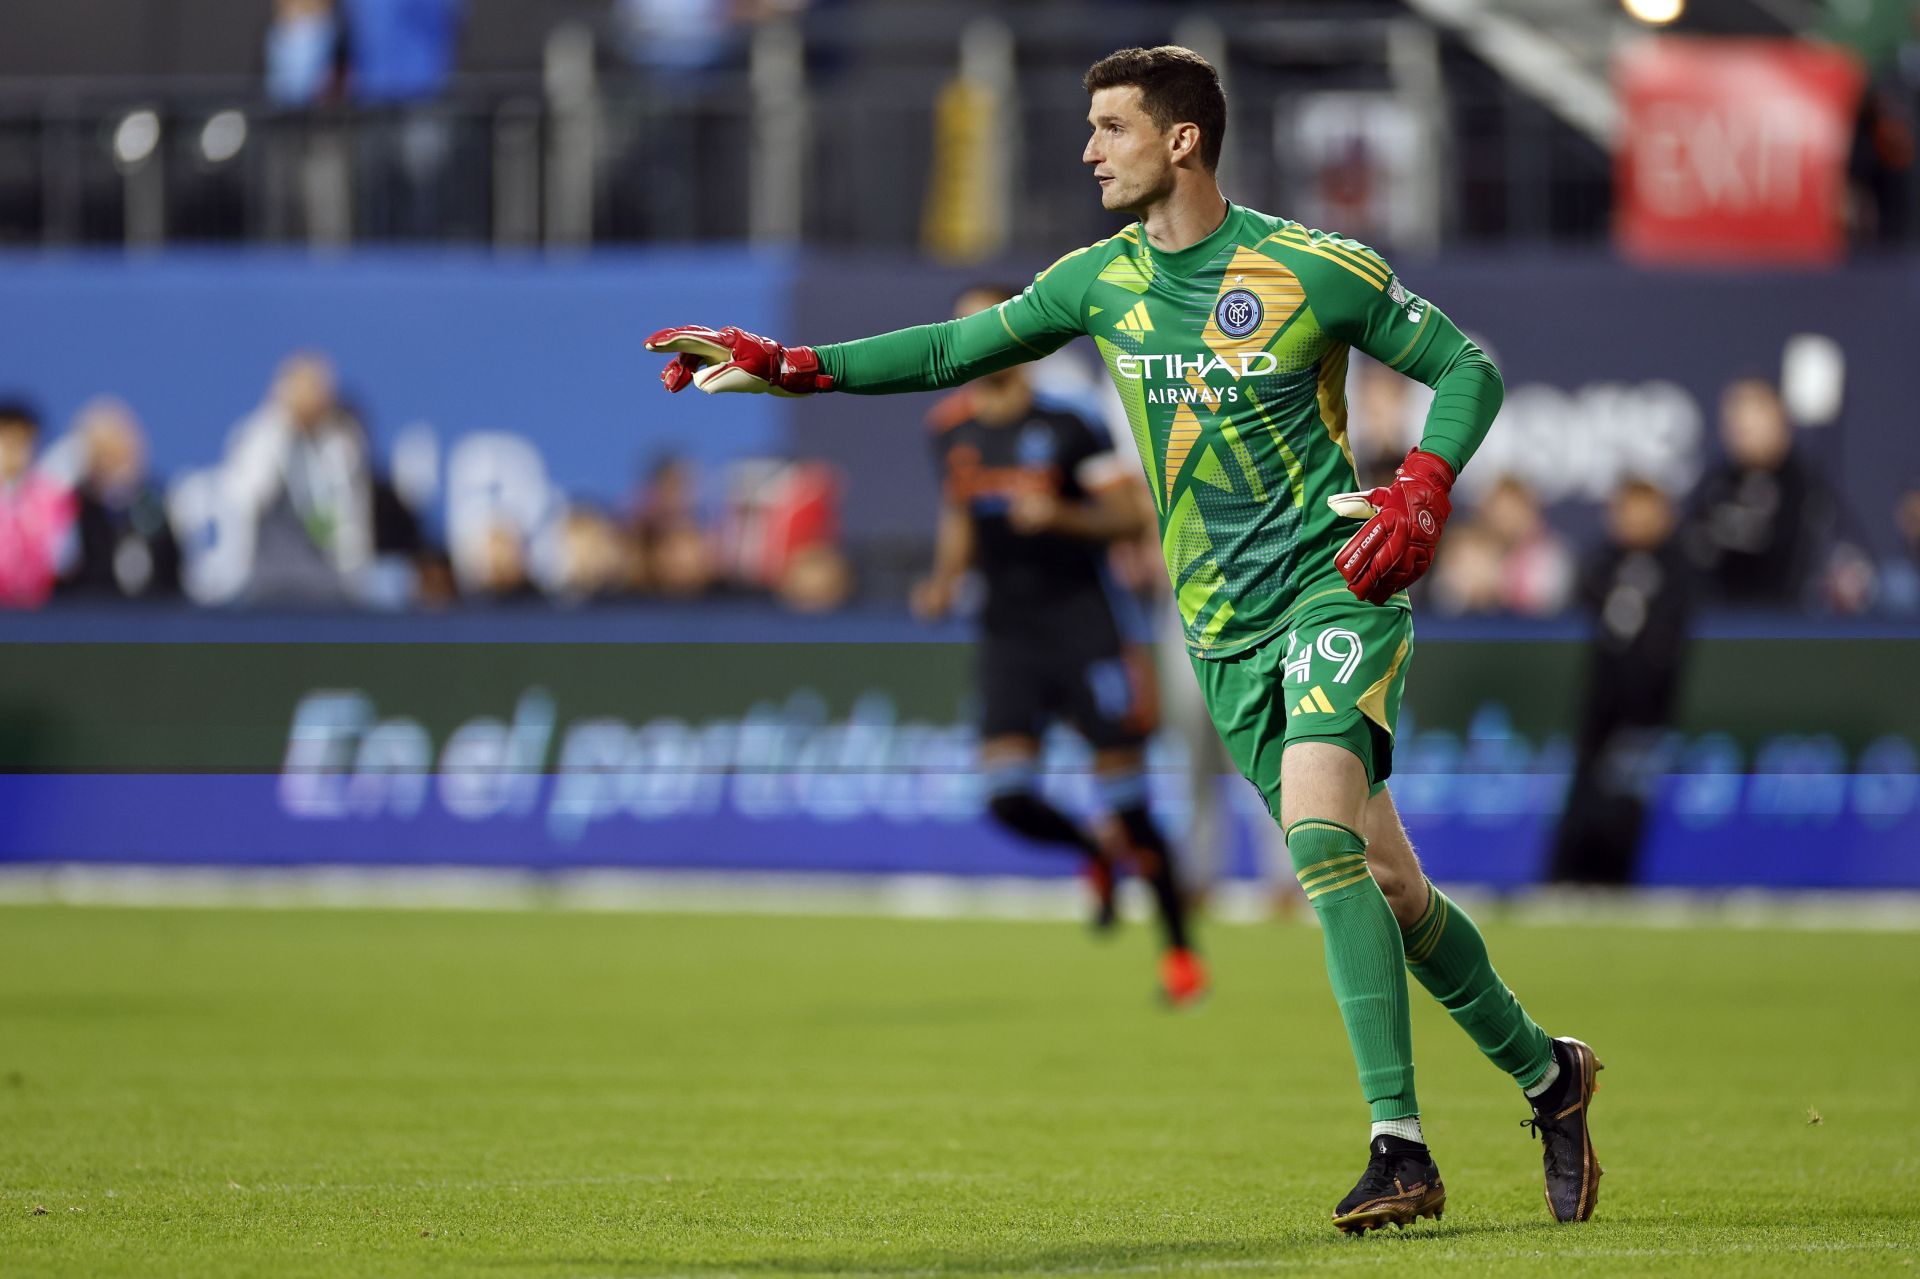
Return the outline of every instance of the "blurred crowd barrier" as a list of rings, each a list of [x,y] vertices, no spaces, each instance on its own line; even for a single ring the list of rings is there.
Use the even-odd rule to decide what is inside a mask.
[[[763,618],[702,616],[698,642],[608,645],[604,631],[527,616],[490,643],[452,642],[440,622],[407,621],[406,643],[16,644],[0,670],[0,861],[238,866],[323,864],[669,868],[694,870],[1041,876],[1065,873],[1060,863],[1006,838],[985,816],[970,718],[967,646],[950,640],[904,643],[898,625],[814,621],[770,644]],[[1777,637],[1719,630],[1698,639],[1690,690],[1672,728],[1653,734],[1633,760],[1648,819],[1633,879],[1646,885],[1920,889],[1920,817],[1910,631],[1885,638]],[[1561,629],[1466,633],[1443,625],[1423,631],[1395,757],[1394,797],[1435,878],[1520,888],[1549,874],[1575,759],[1582,645]],[[1268,816],[1250,786],[1219,777],[1219,876],[1257,879]],[[1098,809],[1086,745],[1059,731],[1045,741],[1043,787],[1069,812]],[[1157,737],[1151,755],[1155,805],[1180,830],[1190,814],[1183,741]]]

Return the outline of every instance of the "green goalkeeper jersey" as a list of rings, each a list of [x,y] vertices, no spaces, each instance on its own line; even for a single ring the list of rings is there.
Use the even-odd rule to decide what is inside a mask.
[[[1332,512],[1324,499],[1357,488],[1344,393],[1349,350],[1356,348],[1436,389],[1421,445],[1460,469],[1489,427],[1502,397],[1499,376],[1485,356],[1436,308],[1404,287],[1381,257],[1359,243],[1231,205],[1221,226],[1204,240],[1176,253],[1151,248],[1140,224],[1060,259],[1014,300],[964,319],[817,349],[838,391],[875,393],[946,387],[1052,352],[1079,335],[1092,336],[1119,390],[1159,516],[1163,552],[1191,652],[1204,659],[1231,656],[1270,638],[1314,601],[1348,593],[1333,556],[1358,525]]]

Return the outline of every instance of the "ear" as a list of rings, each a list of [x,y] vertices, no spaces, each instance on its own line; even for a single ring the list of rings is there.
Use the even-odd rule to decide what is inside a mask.
[[[1173,126],[1169,133],[1170,158],[1176,163],[1190,157],[1197,157],[1200,148],[1201,132],[1195,123],[1180,123]]]

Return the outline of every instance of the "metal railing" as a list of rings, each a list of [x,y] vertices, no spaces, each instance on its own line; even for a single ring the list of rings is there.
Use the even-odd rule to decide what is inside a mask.
[[[0,87],[0,244],[423,241],[559,246],[658,241],[807,242],[903,249],[930,245],[929,204],[964,198],[972,253],[1049,247],[1111,230],[1078,160],[1085,132],[1080,74],[1093,57],[1121,42],[1175,39],[1206,51],[1223,70],[1234,108],[1222,179],[1236,199],[1285,212],[1389,173],[1393,216],[1374,237],[1403,250],[1476,240],[1582,240],[1604,235],[1610,191],[1607,157],[1494,78],[1481,83],[1451,73],[1432,29],[1407,17],[1185,19],[1173,25],[1162,11],[1117,7],[1097,31],[1041,8],[1021,17],[900,18],[850,31],[817,23],[772,24],[756,29],[745,64],[668,77],[610,63],[603,37],[587,27],[561,27],[548,38],[544,75],[462,79],[435,101],[405,107],[278,110],[262,105],[256,84],[238,81],[143,85],[11,83]],[[1351,109],[1395,155],[1359,159],[1346,177],[1329,169],[1350,162],[1303,145],[1304,120]],[[956,140],[946,90],[956,82],[976,88],[972,110],[985,115]]]

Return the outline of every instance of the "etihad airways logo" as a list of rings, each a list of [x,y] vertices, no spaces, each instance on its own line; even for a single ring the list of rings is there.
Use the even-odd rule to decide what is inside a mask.
[[[1279,371],[1279,360],[1271,352],[1239,352],[1233,358],[1199,355],[1188,357],[1175,354],[1116,354],[1111,363],[1115,376],[1133,380],[1161,379],[1182,380],[1197,376],[1203,378],[1215,373],[1224,372],[1236,378],[1270,375]]]

